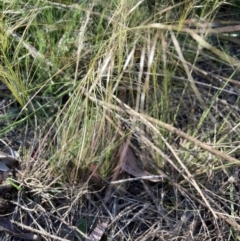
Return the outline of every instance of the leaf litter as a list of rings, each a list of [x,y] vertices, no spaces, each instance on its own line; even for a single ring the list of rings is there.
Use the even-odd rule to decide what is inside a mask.
[[[132,150],[130,146],[126,143],[123,145],[127,145],[127,148],[125,156],[121,166],[122,170],[131,175],[137,178],[151,181],[152,182],[157,182],[161,181],[161,176],[152,175],[152,174],[145,170],[141,169],[137,163],[138,160],[137,159]]]

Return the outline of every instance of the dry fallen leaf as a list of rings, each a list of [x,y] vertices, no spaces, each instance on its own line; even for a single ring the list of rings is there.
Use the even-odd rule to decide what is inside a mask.
[[[10,170],[9,169],[5,164],[0,161],[0,171],[6,172]]]
[[[92,177],[95,178],[96,181],[101,182],[101,178],[99,174],[97,168],[98,170],[98,166],[95,164],[91,164],[89,169],[90,169]]]
[[[15,158],[5,153],[0,151],[0,162],[6,165],[10,168],[17,167],[19,163],[19,161]]]
[[[19,166],[19,161],[13,157],[5,153],[0,151],[0,183],[4,182],[9,176],[12,170],[17,167]]]
[[[103,222],[103,223],[98,224],[91,234],[90,234],[88,238],[85,239],[85,241],[100,241],[104,233],[106,228],[107,228],[108,224],[107,222]]]
[[[153,182],[157,182],[161,180],[154,178],[156,177],[147,171],[143,170],[138,166],[136,157],[135,156],[130,146],[128,145],[124,159],[122,163],[122,170],[126,172],[135,177],[139,177],[139,178],[143,177],[146,180],[152,181]],[[127,145],[127,143],[124,144]]]
[[[7,232],[16,237],[23,238],[21,239],[28,240],[39,241],[42,239],[37,235],[29,233],[23,233],[19,231],[16,227],[14,227],[10,220],[2,217],[0,217],[0,231],[4,231]]]
[[[129,141],[128,141],[124,143],[123,144],[119,151],[119,158],[117,166],[114,171],[110,184],[107,189],[105,195],[104,201],[106,202],[110,199],[112,189],[114,184],[118,183],[117,179],[122,170],[133,176],[140,179],[148,180],[154,182],[158,182],[162,180],[159,176],[152,175],[151,173],[140,168],[137,163],[137,160],[130,146],[129,145]]]

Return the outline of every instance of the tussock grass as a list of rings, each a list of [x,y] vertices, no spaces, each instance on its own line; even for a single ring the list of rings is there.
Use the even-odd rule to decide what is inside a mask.
[[[239,69],[240,63],[238,51],[239,13],[233,9],[235,2],[224,3],[220,1],[170,1],[162,1],[160,5],[154,1],[122,1],[95,1],[74,3],[70,1],[13,1],[0,3],[2,9],[0,27],[0,75],[3,86],[3,98],[2,136],[8,139],[12,146],[18,148],[23,157],[23,169],[19,173],[17,182],[25,189],[16,193],[18,200],[12,200],[15,225],[44,237],[48,240],[81,240],[92,232],[97,223],[108,221],[107,240],[171,240],[178,237],[179,240],[238,240],[240,228],[238,224],[239,210],[238,200],[239,132]],[[130,174],[121,171],[123,152],[127,142],[136,155],[138,167],[162,178],[160,182],[152,183],[138,176],[136,181]],[[13,100],[10,105],[6,105],[6,98]],[[11,112],[19,114],[7,118]],[[23,222],[24,218],[30,219],[29,223]]]

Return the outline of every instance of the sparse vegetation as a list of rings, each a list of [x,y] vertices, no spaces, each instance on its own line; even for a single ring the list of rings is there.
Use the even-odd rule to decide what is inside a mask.
[[[239,212],[240,116],[240,58],[239,54],[240,10],[237,1],[204,0],[200,1],[155,0],[135,1],[116,0],[112,1],[90,1],[2,0],[0,4],[0,78],[1,82],[0,91],[1,122],[0,136],[9,155],[4,160],[0,158],[0,201],[2,240],[40,240],[40,236],[47,240],[240,240]],[[16,173],[9,164],[16,166],[17,158],[19,162]],[[20,230],[10,229],[11,223]],[[16,156],[16,150],[21,157]]]

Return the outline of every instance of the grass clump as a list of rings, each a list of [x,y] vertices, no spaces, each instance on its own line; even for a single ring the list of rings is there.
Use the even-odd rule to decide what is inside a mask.
[[[58,1],[5,1],[1,3],[0,42],[0,75],[2,83],[2,138],[7,138],[12,148],[18,148],[23,160],[22,169],[16,178],[24,191],[17,191],[19,204],[12,200],[14,214],[17,220],[31,219],[30,224],[16,221],[15,225],[51,240],[75,240],[89,238],[100,222],[104,227],[109,224],[106,234],[108,240],[168,240],[177,237],[181,240],[211,240],[215,238],[219,240],[238,240],[239,226],[237,222],[239,207],[238,203],[239,129],[239,72],[238,37],[240,15],[234,7],[236,2],[208,1],[124,1],[101,1],[84,2]],[[25,206],[34,208],[34,216],[29,216]],[[87,224],[89,219],[95,225]],[[86,230],[79,228],[79,222]]]

